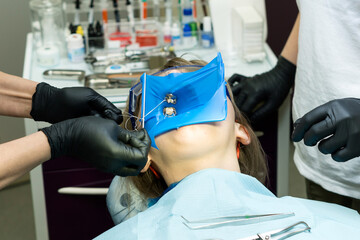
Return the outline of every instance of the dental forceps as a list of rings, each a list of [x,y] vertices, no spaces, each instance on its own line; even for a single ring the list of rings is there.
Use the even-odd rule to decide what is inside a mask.
[[[267,232],[263,233],[259,233],[255,235],[249,237],[238,239],[239,240],[279,240],[288,238],[295,235],[306,231],[310,231],[311,228],[308,225],[308,224],[303,221],[300,221],[283,229],[280,229]],[[305,227],[294,231],[290,231],[293,230],[296,226],[300,225],[305,225]]]
[[[277,213],[273,214],[252,215],[234,216],[228,216],[212,218],[199,220],[191,221],[187,219],[183,216],[181,216],[184,220],[183,224],[187,226],[189,228],[193,230],[203,229],[215,227],[221,227],[219,226],[235,223],[238,225],[243,225],[256,223],[273,220],[285,218],[290,217],[296,215],[293,213]],[[194,224],[200,224],[202,223],[206,223],[208,224],[198,225],[194,226]]]

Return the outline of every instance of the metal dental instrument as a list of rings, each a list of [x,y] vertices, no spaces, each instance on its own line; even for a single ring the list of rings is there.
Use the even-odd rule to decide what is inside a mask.
[[[75,3],[75,8],[74,23],[76,25],[80,25],[80,4],[81,4],[80,0],[76,0]]]
[[[311,228],[310,228],[306,222],[301,221],[296,223],[285,228],[271,231],[263,233],[259,233],[255,235],[249,237],[238,239],[239,240],[279,240],[288,238],[295,235],[306,231],[310,231]],[[299,225],[304,225],[304,228],[298,229],[294,231],[291,231],[297,226],[301,226]]]
[[[228,216],[212,218],[199,220],[191,221],[187,219],[183,216],[181,216],[184,220],[183,224],[187,226],[189,228],[193,230],[204,229],[209,228],[218,227],[229,224],[237,223],[237,225],[244,225],[268,221],[285,218],[290,217],[296,215],[293,213],[277,213],[275,214],[252,215],[236,216]],[[198,225],[194,225],[200,223],[208,223],[206,224]]]
[[[142,114],[143,117],[142,122],[142,126],[145,127],[145,104],[146,102],[144,101],[142,108],[143,113]],[[147,76],[145,72],[144,74],[144,79],[143,83],[144,87],[143,94],[143,98],[146,99],[145,97],[146,95],[146,76]]]
[[[116,22],[117,28],[117,32],[120,32],[120,20],[121,22],[120,12],[118,8],[118,0],[113,0],[114,14]]]
[[[84,79],[85,75],[85,71],[81,70],[67,69],[49,69],[43,72],[43,77],[46,79],[53,79],[60,80],[58,79],[65,80],[76,80],[80,81]]]
[[[175,96],[172,94],[170,93],[166,95],[165,99],[167,103],[169,103],[176,104],[176,100],[177,101]]]
[[[94,20],[94,0],[90,0],[89,12],[88,17],[88,22],[89,24],[93,24]]]

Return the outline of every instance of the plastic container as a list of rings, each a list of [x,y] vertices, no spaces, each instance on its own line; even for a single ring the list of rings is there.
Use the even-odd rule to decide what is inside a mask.
[[[195,45],[197,45],[199,41],[198,42],[199,38],[198,23],[196,22],[190,22],[189,24],[191,28],[192,35],[194,38],[195,43],[196,41]]]
[[[140,48],[151,48],[159,46],[161,31],[157,21],[147,20],[145,21],[131,23],[127,22],[122,22],[118,23],[114,22],[109,22],[108,24],[104,24],[104,29],[106,45],[107,49],[119,49],[127,47]]]
[[[139,44],[140,47],[155,47],[158,45],[158,41],[157,30],[143,29],[141,29],[136,31],[136,43]]]
[[[192,34],[194,33],[193,32],[191,28],[190,24],[185,24],[183,30],[183,47],[186,48],[191,48],[196,46],[197,44],[197,36]]]
[[[107,8],[108,10],[108,5],[107,0],[100,0],[100,4],[102,15],[102,20],[104,24],[108,23],[108,13]]]
[[[233,44],[234,52],[238,53],[238,54],[248,62],[259,61],[264,61],[266,55],[264,47],[265,43],[265,40],[263,35],[264,31],[264,20],[257,10],[252,6],[244,6],[244,7],[233,8]]]
[[[194,21],[192,13],[192,9],[190,8],[184,8],[183,12],[183,16],[182,18],[183,24],[187,24]]]
[[[174,23],[171,29],[171,45],[175,47],[183,45],[181,43],[181,32],[180,28],[177,23]]]
[[[206,48],[210,48],[214,46],[214,38],[212,29],[211,24],[211,17],[207,16],[206,15],[203,19],[203,30],[201,36],[201,42],[203,47]]]
[[[35,51],[40,48],[39,52],[43,51],[45,48],[58,49],[58,53],[62,56],[66,57],[65,30],[65,15],[62,6],[62,0],[31,0],[29,4],[30,8],[31,22],[32,31],[33,35],[33,44]],[[56,56],[57,59],[60,56]]]
[[[84,46],[83,37],[79,34],[71,34],[67,39],[68,57],[70,61],[75,63],[84,61],[85,54],[85,50]]]
[[[58,47],[54,45],[50,45],[52,46],[45,46],[39,47],[36,49],[37,61],[40,66],[47,67],[53,67],[59,64],[60,60],[60,53]]]
[[[185,0],[184,4],[182,20],[183,25],[188,24],[189,24],[189,23],[194,21],[192,7],[190,0]]]
[[[234,49],[233,36],[234,32],[233,25],[238,26],[240,22],[236,21],[233,21],[233,9],[240,7],[250,6],[254,7],[263,19],[264,21],[264,30],[263,37],[265,42],[267,35],[266,9],[265,4],[265,0],[210,0],[209,5],[211,13],[214,32],[215,41],[217,49],[222,53],[223,58],[224,62],[233,63],[233,58],[236,58],[238,55]],[[226,59],[228,55],[229,59]]]
[[[171,29],[170,22],[166,22],[164,23],[163,32],[163,41],[165,45],[170,45],[171,43],[172,36],[171,35]]]

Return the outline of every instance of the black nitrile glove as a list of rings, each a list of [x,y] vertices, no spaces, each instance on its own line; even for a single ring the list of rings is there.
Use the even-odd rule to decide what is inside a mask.
[[[122,112],[118,109],[110,102],[107,99],[100,95],[92,89],[83,87],[79,87],[61,88],[63,89],[56,88],[45,83],[39,83],[36,88],[36,91],[32,98],[32,109],[30,113],[34,120],[39,121],[45,121],[50,123],[54,123],[73,118],[92,115],[99,115],[105,118],[112,119],[118,123],[122,123]]]
[[[69,156],[81,159],[88,162],[98,169],[118,175],[123,176],[130,176],[138,175],[147,162],[148,154],[150,147],[151,141],[145,129],[135,132],[131,132],[124,129],[117,125],[114,121],[93,116],[88,116],[69,120],[54,124],[49,127],[41,129],[47,137],[50,145],[52,159],[62,156]]]
[[[352,98],[346,98],[331,101],[316,108],[303,116],[294,123],[294,130],[292,136],[292,141],[299,142],[303,138],[306,146],[315,146],[320,141],[318,148],[324,154],[330,154],[335,161],[342,162],[360,156],[360,99]]]
[[[246,77],[235,73],[228,81],[232,89],[233,95],[234,93],[235,102],[239,109],[249,117],[252,123],[257,122],[278,109],[286,97],[291,87],[293,86],[295,78],[296,66],[280,55],[276,66],[270,71],[251,77]]]

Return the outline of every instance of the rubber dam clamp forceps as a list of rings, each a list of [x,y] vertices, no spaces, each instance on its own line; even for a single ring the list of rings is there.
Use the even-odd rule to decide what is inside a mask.
[[[296,223],[285,228],[271,231],[263,233],[259,233],[255,235],[249,237],[238,239],[239,240],[277,240],[290,238],[291,236],[308,231],[309,232],[311,228],[309,227],[307,223],[303,221],[300,221]],[[299,226],[303,226],[303,228],[295,228]]]
[[[257,223],[274,220],[281,219],[293,216],[296,214],[292,213],[276,213],[274,214],[251,215],[235,216],[229,216],[212,218],[193,221],[191,221],[187,219],[183,216],[181,216],[184,220],[183,224],[187,226],[189,228],[193,230],[205,229],[210,228],[218,227],[226,225],[228,225],[236,223],[236,225],[244,225]]]

